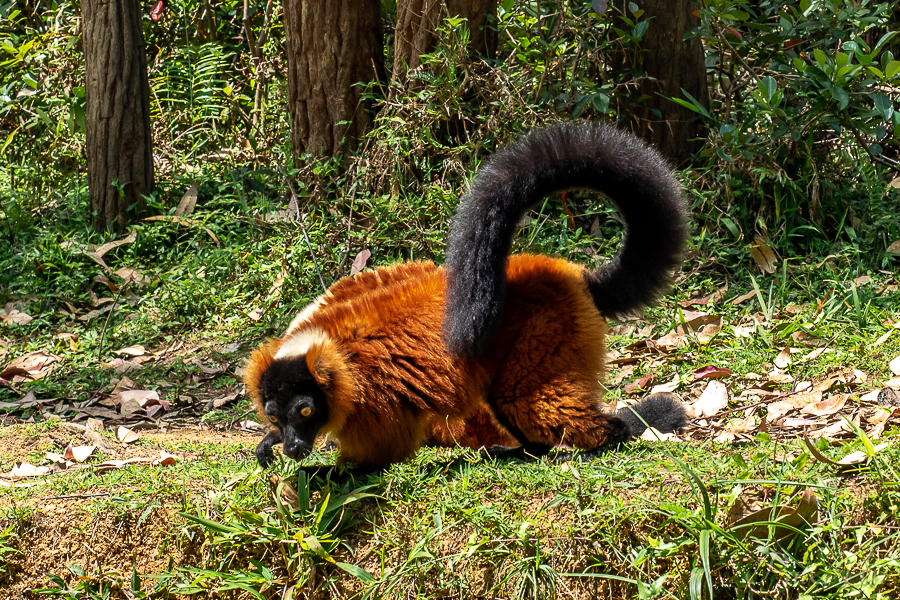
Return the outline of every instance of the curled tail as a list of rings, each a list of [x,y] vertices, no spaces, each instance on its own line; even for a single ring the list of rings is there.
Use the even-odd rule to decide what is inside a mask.
[[[671,276],[680,264],[687,233],[686,211],[679,186],[666,161],[657,151],[629,133],[604,125],[568,125],[540,129],[501,149],[478,171],[451,224],[445,265],[448,284],[443,330],[448,350],[457,355],[478,355],[491,342],[502,318],[505,289],[505,267],[515,230],[524,213],[549,194],[573,188],[588,188],[609,195],[623,216],[627,229],[624,241],[615,258],[595,271],[584,274],[598,311],[606,317],[622,317],[652,303],[671,282]]]

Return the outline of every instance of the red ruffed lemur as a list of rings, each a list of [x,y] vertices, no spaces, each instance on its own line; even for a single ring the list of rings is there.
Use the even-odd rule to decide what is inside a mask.
[[[294,318],[284,335],[257,348],[243,377],[262,418],[273,426],[255,451],[261,466],[273,461],[272,445],[282,443],[285,456],[298,459],[309,453],[317,434],[328,433],[340,443],[340,463],[355,463],[365,469],[377,469],[408,458],[426,442],[513,446],[520,452],[540,456],[559,444],[595,452],[611,449],[644,431],[646,424],[667,432],[685,425],[684,408],[670,395],[656,395],[618,413],[605,412],[601,406],[606,319],[631,314],[655,301],[680,266],[687,233],[686,208],[679,188],[664,158],[631,134],[604,125],[561,125],[535,131],[500,150],[478,171],[451,224],[445,266],[420,261],[388,266],[342,279]],[[537,255],[509,255],[514,233],[523,214],[550,193],[584,187],[604,193],[615,203],[626,223],[625,239],[614,259],[594,271],[561,259]]]

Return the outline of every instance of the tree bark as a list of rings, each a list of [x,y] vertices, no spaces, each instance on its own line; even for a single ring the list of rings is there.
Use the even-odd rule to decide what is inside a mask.
[[[408,71],[421,67],[421,56],[433,51],[437,27],[444,16],[465,18],[470,32],[469,52],[489,57],[493,57],[497,44],[496,31],[487,26],[489,15],[496,16],[497,0],[399,0],[397,7],[397,23],[395,29],[395,54],[393,66],[393,77],[395,81],[404,82]]]
[[[86,144],[92,224],[96,231],[114,230],[121,231],[127,226],[129,208],[137,217],[146,213],[146,203],[143,197],[154,188],[147,66],[141,20],[141,4],[136,0],[83,0],[83,45],[85,54]]]
[[[380,0],[285,0],[284,14],[288,71],[288,86],[292,149],[297,160],[303,154],[335,156],[346,150],[353,150],[361,137],[371,126],[372,118],[368,111],[369,103],[361,100],[361,90],[357,83],[383,80],[383,47]]]
[[[690,0],[627,0],[616,4],[623,11],[629,2],[636,2],[645,13],[640,19],[649,21],[649,28],[640,41],[641,51],[634,63],[626,57],[625,66],[646,73],[630,96],[633,102],[623,110],[632,130],[643,139],[655,145],[678,166],[684,166],[700,147],[705,136],[705,127],[694,112],[668,99],[672,97],[686,99],[682,92],[683,88],[708,109],[709,104],[707,78],[702,45],[699,36],[684,41],[684,32],[700,24],[699,18],[691,13],[696,9]]]

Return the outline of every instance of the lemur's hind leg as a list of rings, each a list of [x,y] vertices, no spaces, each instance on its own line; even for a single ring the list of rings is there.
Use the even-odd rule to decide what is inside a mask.
[[[561,445],[587,450],[613,449],[630,438],[631,434],[628,423],[616,415],[604,412],[598,400],[600,394],[595,384],[580,385],[578,381],[572,382],[558,380],[543,387],[513,398],[497,397],[493,403],[499,421],[524,443],[542,445],[548,448]]]

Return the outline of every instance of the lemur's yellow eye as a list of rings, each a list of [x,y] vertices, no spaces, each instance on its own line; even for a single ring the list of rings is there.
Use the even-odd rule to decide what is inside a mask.
[[[308,407],[304,407],[301,411],[301,415],[304,417],[309,417],[312,413],[312,408]]]
[[[272,416],[268,416],[269,421],[274,424],[277,424],[278,422],[278,421],[277,417]]]

